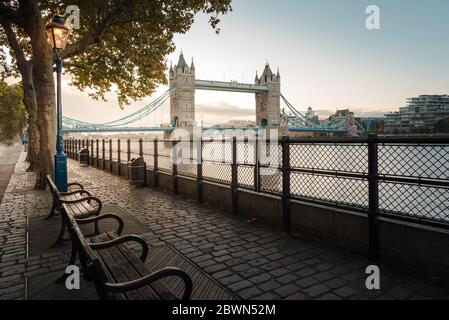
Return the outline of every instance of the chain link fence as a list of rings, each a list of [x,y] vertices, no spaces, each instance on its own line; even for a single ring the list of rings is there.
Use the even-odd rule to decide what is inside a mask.
[[[264,193],[279,195],[285,198],[337,207],[394,218],[416,221],[422,223],[430,222],[440,224],[449,224],[449,137],[401,138],[376,137],[374,138],[294,139],[271,142],[260,139],[256,140],[221,139],[186,142],[176,142],[165,140],[142,140],[142,151],[147,167],[169,173],[173,173],[173,159],[176,159],[175,167],[178,175],[229,185]],[[122,140],[120,148],[120,162],[128,161],[128,152],[131,159],[140,156],[139,140]],[[102,160],[102,141],[91,140],[90,150]],[[113,161],[118,161],[118,142],[114,139],[113,144]],[[105,158],[109,160],[109,141],[105,140]],[[69,140],[69,148],[80,142]]]

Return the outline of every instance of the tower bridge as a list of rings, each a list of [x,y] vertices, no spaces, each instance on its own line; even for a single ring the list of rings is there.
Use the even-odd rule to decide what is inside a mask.
[[[281,93],[281,77],[279,71],[273,73],[268,62],[260,76],[256,73],[254,83],[241,83],[234,81],[227,82],[196,79],[196,70],[192,59],[190,67],[186,62],[182,51],[175,66],[171,65],[169,71],[169,89],[152,102],[133,113],[120,119],[105,123],[94,123],[81,121],[63,116],[63,131],[68,132],[152,132],[156,131],[169,132],[176,128],[193,128],[196,122],[195,113],[195,90],[204,90],[247,93],[255,94],[255,108],[256,128],[278,128],[287,129],[292,132],[310,132],[347,133],[351,121],[329,121],[322,123],[316,123],[295,108]],[[162,125],[151,127],[135,125],[138,121],[152,116],[156,110],[160,109],[168,99],[169,100],[170,116],[170,127]],[[286,105],[287,111],[281,108],[281,101]]]
[[[267,62],[261,78],[256,73],[255,84],[244,84],[233,81],[229,82],[200,80],[196,80],[195,69],[193,60],[189,68],[181,52],[178,63],[174,67],[170,65],[169,78],[169,86],[172,93],[170,99],[170,120],[174,127],[193,127],[195,122],[195,90],[208,90],[232,92],[239,92],[254,93],[256,98],[256,126],[261,127],[280,127],[281,123],[280,112],[280,101],[281,97],[280,90],[280,76],[279,71],[275,76]]]

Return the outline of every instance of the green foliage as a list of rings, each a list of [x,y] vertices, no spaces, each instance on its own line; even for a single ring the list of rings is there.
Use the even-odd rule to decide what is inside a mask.
[[[435,126],[435,132],[440,133],[449,133],[449,117],[447,118],[445,118],[438,121]]]
[[[80,28],[72,30],[66,50],[62,53],[65,71],[72,76],[72,84],[81,90],[93,89],[92,98],[104,100],[106,92],[115,91],[122,107],[132,99],[140,99],[153,93],[157,86],[167,82],[165,74],[167,67],[166,56],[175,50],[173,39],[174,34],[184,33],[189,30],[197,13],[202,13],[210,15],[209,23],[215,31],[219,32],[219,16],[232,10],[230,4],[232,0],[73,0],[66,2],[55,0],[38,1],[32,0],[24,7],[28,7],[37,3],[44,23],[48,22],[57,9],[64,14],[67,5],[77,5],[80,10]],[[4,32],[0,32],[0,76],[18,75],[17,70],[16,57],[12,56],[12,64],[7,63],[4,47],[11,48]],[[32,53],[29,36],[21,27],[14,24],[13,28],[21,49],[26,59],[30,60]],[[20,14],[18,1],[6,1],[5,8]],[[18,21],[23,21],[23,17],[19,17]]]
[[[174,34],[188,32],[194,20],[195,14],[201,12],[211,15],[210,24],[218,32],[219,14],[224,14],[231,9],[230,4],[231,0],[143,0],[120,1],[100,0],[94,1],[88,0],[70,1],[80,8],[80,22],[81,28],[72,32],[69,41],[71,43],[63,54],[66,58],[64,62],[65,69],[73,76],[73,84],[81,90],[89,88],[94,89],[95,93],[90,95],[97,99],[104,99],[106,93],[111,90],[115,91],[121,106],[129,103],[129,99],[140,99],[153,93],[157,86],[167,82],[165,74],[167,67],[165,57],[175,50],[173,39]],[[89,38],[94,44],[85,46]],[[108,27],[104,28],[106,20],[111,23]],[[121,7],[117,3],[127,4]]]
[[[7,85],[4,81],[0,81],[0,141],[11,142],[17,135],[21,134],[26,122],[26,116],[25,107],[23,103],[23,90],[21,84]]]

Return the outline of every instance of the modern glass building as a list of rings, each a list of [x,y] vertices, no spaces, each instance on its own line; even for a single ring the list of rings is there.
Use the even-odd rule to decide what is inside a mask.
[[[400,108],[398,112],[394,112],[385,114],[385,133],[406,132],[410,132],[414,130],[433,130],[436,123],[440,120],[445,118],[449,118],[449,95],[421,95],[420,97],[407,98],[407,106]]]

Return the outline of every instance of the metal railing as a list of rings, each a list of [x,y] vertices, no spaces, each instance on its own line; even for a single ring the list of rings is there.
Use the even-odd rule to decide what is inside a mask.
[[[300,139],[286,137],[274,143],[262,139],[242,140],[235,138],[215,140],[193,140],[188,143],[168,140],[132,140],[112,142],[108,140],[85,140],[67,139],[66,150],[70,155],[83,146],[90,147],[90,154],[95,158],[124,162],[139,156],[143,157],[147,165],[154,173],[163,172],[172,174],[175,192],[178,177],[183,176],[197,179],[198,199],[202,201],[202,182],[207,181],[230,186],[234,198],[239,188],[280,196],[283,203],[284,227],[287,232],[290,228],[290,201],[295,200],[357,211],[369,215],[371,236],[378,237],[378,217],[385,217],[445,228],[449,228],[449,137],[379,137],[371,135],[364,138],[330,138]],[[373,243],[379,243],[373,238]]]

